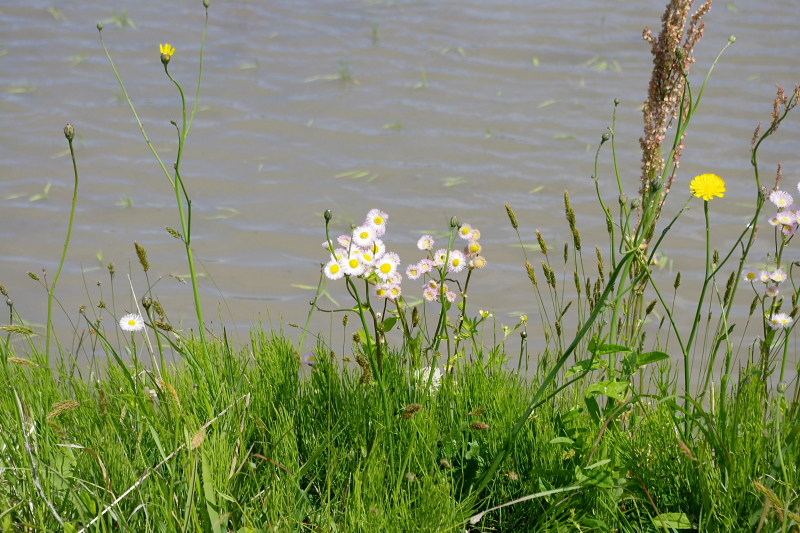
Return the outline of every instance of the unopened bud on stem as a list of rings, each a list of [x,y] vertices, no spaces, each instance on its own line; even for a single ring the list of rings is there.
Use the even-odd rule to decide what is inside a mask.
[[[68,124],[64,127],[64,133],[67,140],[71,142],[74,138],[74,128],[72,125]]]

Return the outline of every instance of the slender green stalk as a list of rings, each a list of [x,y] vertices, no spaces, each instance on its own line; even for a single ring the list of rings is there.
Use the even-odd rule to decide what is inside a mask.
[[[66,238],[64,244],[61,258],[53,280],[48,290],[47,320],[46,325],[46,338],[45,361],[49,361],[51,333],[52,323],[52,307],[53,297],[58,279],[64,264],[71,235],[77,198],[79,182],[79,175],[73,146],[74,130],[72,126],[68,124],[64,130],[68,143],[73,165],[74,179],[73,195],[72,200]]]
[[[709,283],[713,275],[711,268],[710,233],[708,210],[708,200],[704,200],[704,211],[706,246],[704,279],[691,331],[686,344],[683,350],[684,366],[684,390],[687,397],[691,394],[690,388],[691,382],[691,375],[690,356],[693,349],[695,337],[701,321],[701,313],[706,291]],[[687,403],[683,407],[688,408]]]

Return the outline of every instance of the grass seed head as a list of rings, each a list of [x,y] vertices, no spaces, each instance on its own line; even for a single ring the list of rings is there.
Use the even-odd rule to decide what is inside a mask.
[[[534,287],[538,286],[537,281],[537,280],[534,269],[533,270],[532,266],[529,261],[526,261],[525,265],[528,276]]]
[[[138,242],[134,241],[135,250],[139,261],[145,273],[149,270],[150,266],[147,259],[147,255],[145,250]]]
[[[27,273],[29,277],[35,281],[39,281],[40,279],[38,275],[30,271],[27,272]]]
[[[515,215],[512,209],[509,205],[508,203],[504,203],[505,207],[506,210],[513,229],[517,230],[518,228],[518,223]]]
[[[46,420],[49,420],[64,413],[68,412],[80,406],[82,403],[70,400],[65,400],[54,403],[50,413],[46,416]]]
[[[536,232],[537,240],[540,247],[541,252],[545,255],[547,254],[547,246],[539,230],[537,228]]]
[[[192,438],[190,444],[190,450],[194,450],[203,444],[206,434],[205,429],[201,428]]]
[[[478,431],[485,431],[489,429],[489,425],[484,422],[480,421],[475,421],[477,422],[472,422],[469,426],[470,429]]]

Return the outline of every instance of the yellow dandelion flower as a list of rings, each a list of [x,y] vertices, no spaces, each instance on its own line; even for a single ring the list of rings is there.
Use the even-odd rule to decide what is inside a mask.
[[[723,197],[726,190],[724,181],[718,176],[714,174],[703,174],[697,176],[691,181],[690,190],[693,195],[706,201],[710,200],[716,196]]]
[[[176,51],[175,48],[170,45],[171,44],[165,43],[167,44],[160,45],[160,53],[162,54],[166,54],[170,56],[174,55],[175,51]]]

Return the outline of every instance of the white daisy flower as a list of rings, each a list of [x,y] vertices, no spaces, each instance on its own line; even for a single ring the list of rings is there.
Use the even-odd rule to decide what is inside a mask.
[[[464,255],[460,252],[456,250],[452,250],[449,255],[448,266],[448,271],[452,273],[457,273],[461,271],[466,267],[466,261]]]
[[[482,247],[477,240],[471,240],[465,248],[465,254],[471,255],[481,253]]]
[[[393,284],[389,286],[387,298],[392,301],[394,301],[401,296],[401,288],[399,284]]]
[[[781,223],[778,217],[778,214],[776,213],[769,218],[768,221],[771,226],[776,227],[781,225]]]
[[[365,225],[372,227],[376,232],[377,236],[380,236],[384,234],[386,229],[386,223],[388,219],[388,215],[384,212],[378,209],[373,209],[368,212],[365,222]]]
[[[373,266],[376,260],[373,254],[368,250],[362,250],[359,255],[363,263],[369,266]]]
[[[791,236],[795,234],[796,233],[798,228],[797,224],[791,224],[793,225],[783,226],[781,229],[782,233],[787,236]]]
[[[781,269],[777,269],[770,274],[770,279],[775,282],[779,283],[786,280],[787,279],[787,275]]]
[[[473,227],[472,234],[472,240],[477,241],[479,240],[481,236],[481,232],[477,229],[474,229]]]
[[[431,250],[434,243],[433,237],[429,235],[423,235],[418,241],[417,245],[418,249],[425,251],[426,250]]]
[[[429,259],[422,259],[418,264],[419,270],[421,274],[425,274],[431,272],[433,268],[433,262]]]
[[[793,318],[785,313],[778,313],[772,315],[769,319],[769,324],[772,329],[784,329],[790,326],[793,322]]]
[[[401,273],[399,271],[395,271],[395,273],[389,278],[388,282],[392,284],[396,284],[399,285],[402,281],[403,277]]]
[[[376,262],[375,267],[376,273],[382,280],[386,281],[390,279],[396,271],[397,267],[397,263],[386,253],[381,259]]]
[[[337,238],[337,243],[344,248],[349,248],[350,246],[351,239],[349,235],[342,235]]]
[[[777,297],[779,294],[779,290],[777,286],[777,285],[773,286],[768,286],[765,291],[766,296],[771,297]]]
[[[334,252],[331,257],[337,261],[340,261],[348,257],[348,253],[346,249],[342,248],[337,248]]]
[[[414,372],[414,379],[416,382],[418,388],[423,390],[428,387],[428,383],[430,382],[430,390],[435,391],[440,387],[442,376],[441,370],[437,367],[432,368],[430,367],[425,367]]]
[[[446,297],[447,301],[451,303],[455,301],[456,297],[456,294],[450,291],[449,291],[447,292],[446,293]]]
[[[792,196],[785,192],[776,190],[771,192],[768,198],[776,207],[781,208],[785,208],[791,205],[793,202]]]
[[[414,264],[408,266],[406,270],[406,274],[409,279],[414,280],[418,279],[422,274],[420,270],[419,264]]]
[[[745,271],[742,273],[743,280],[750,282],[754,282],[760,279],[758,270],[753,269],[749,269]]]
[[[353,243],[362,248],[370,248],[377,237],[375,230],[372,227],[364,225],[365,226],[360,226],[354,229],[353,236]]]
[[[332,280],[336,280],[341,279],[344,275],[344,270],[340,262],[332,258],[324,267],[324,273],[328,278]]]
[[[468,224],[462,224],[462,226],[458,229],[458,233],[459,237],[465,240],[474,240],[473,235],[473,228]]]
[[[778,222],[783,225],[791,225],[797,223],[797,215],[790,211],[786,210],[780,212],[776,215]]]
[[[386,252],[386,247],[382,240],[376,239],[369,248],[369,250],[372,254],[376,260],[382,257]]]
[[[342,262],[341,265],[344,274],[352,276],[358,276],[363,275],[366,270],[366,267],[356,254],[351,254],[350,258]]]
[[[438,293],[436,290],[429,287],[426,287],[423,291],[423,296],[426,301],[432,302],[438,299]]]
[[[770,273],[765,270],[761,270],[759,274],[759,280],[764,283],[769,283],[771,280]]]
[[[385,284],[375,285],[372,290],[372,295],[377,298],[387,298],[389,294],[389,290],[390,286]]]
[[[143,330],[145,327],[143,319],[140,315],[136,314],[126,314],[120,319],[119,324],[120,327],[123,331],[134,332]]]
[[[433,262],[433,266],[439,268],[445,265],[445,263],[447,260],[448,253],[447,249],[440,249],[435,252]]]

